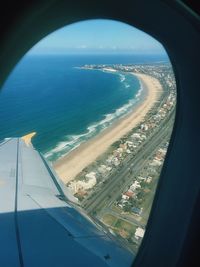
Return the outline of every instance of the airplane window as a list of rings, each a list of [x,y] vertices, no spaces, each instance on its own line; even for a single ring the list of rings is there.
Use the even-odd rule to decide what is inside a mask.
[[[144,235],[157,185],[167,151],[174,122],[176,103],[176,85],[172,66],[165,50],[161,44],[149,35],[129,25],[116,21],[99,19],[79,22],[69,25],[50,34],[33,47],[21,60],[15,68],[4,85],[0,95],[0,140],[11,137],[19,137],[34,132],[32,144],[50,163],[59,177],[77,200],[79,204],[88,215],[104,227],[128,249],[136,253]]]

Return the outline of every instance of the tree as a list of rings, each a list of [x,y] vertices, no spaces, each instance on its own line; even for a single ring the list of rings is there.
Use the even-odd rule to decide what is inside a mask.
[[[127,202],[123,208],[124,211],[126,212],[130,212],[132,207],[130,207],[132,206],[128,203]]]

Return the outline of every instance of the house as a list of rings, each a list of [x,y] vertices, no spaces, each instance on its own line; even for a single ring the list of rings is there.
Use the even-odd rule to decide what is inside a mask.
[[[133,207],[131,210],[132,212],[138,215],[140,215],[142,211],[142,209],[141,208]]]
[[[146,124],[141,124],[141,127],[140,127],[142,131],[147,131],[148,129],[148,125]]]
[[[86,173],[85,177],[91,179],[96,179],[96,173],[95,172],[91,172],[87,174]]]
[[[149,176],[146,180],[146,183],[149,183],[147,184],[151,183],[152,179],[153,178]]]
[[[134,194],[132,191],[128,191],[123,194],[127,196],[130,198],[132,198]]]
[[[141,188],[141,187],[138,181],[135,181],[130,187],[131,190],[135,191],[136,188]]]
[[[122,195],[122,199],[127,200],[130,198],[130,197],[124,194]]]
[[[113,160],[113,164],[116,166],[117,166],[121,163],[120,162],[116,156]]]
[[[139,227],[136,229],[135,236],[136,239],[143,238],[145,231],[145,230],[140,227]]]

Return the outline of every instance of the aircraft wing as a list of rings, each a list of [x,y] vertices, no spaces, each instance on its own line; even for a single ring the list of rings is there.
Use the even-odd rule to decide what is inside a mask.
[[[0,144],[0,240],[1,244],[0,253],[0,266],[4,267],[27,266],[43,267],[78,266],[92,266],[96,267],[101,266],[130,266],[133,260],[134,256],[131,252],[124,248],[120,242],[115,240],[106,228],[104,228],[87,216],[82,209],[75,204],[76,200],[58,178],[50,166],[40,153],[34,149],[29,139],[23,138],[9,138]]]

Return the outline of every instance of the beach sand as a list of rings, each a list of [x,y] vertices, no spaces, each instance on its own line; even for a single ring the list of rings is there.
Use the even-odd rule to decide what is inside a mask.
[[[144,117],[153,106],[160,96],[162,92],[162,86],[158,80],[148,75],[142,74],[132,73],[138,77],[144,87],[147,91],[145,99],[130,113],[117,121],[112,125],[103,131],[95,137],[85,142],[65,156],[54,162],[53,166],[56,172],[63,182],[66,183],[73,179],[86,167],[93,162],[111,146],[115,142],[129,132],[140,123],[141,123]]]

